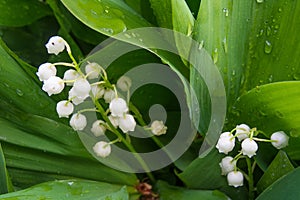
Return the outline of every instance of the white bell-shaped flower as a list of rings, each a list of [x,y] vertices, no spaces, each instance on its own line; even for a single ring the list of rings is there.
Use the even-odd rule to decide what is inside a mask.
[[[72,114],[74,110],[74,106],[71,102],[64,100],[59,102],[58,101],[56,108],[56,110],[60,118],[63,117],[64,117],[68,118],[70,114]]]
[[[105,88],[103,86],[99,85],[91,85],[91,90],[93,97],[93,98],[98,99],[102,98],[104,94],[105,90]]]
[[[93,147],[93,150],[97,156],[104,158],[108,156],[108,154],[109,156],[111,152],[111,148],[110,144],[104,141],[99,141],[101,142],[97,142]]]
[[[125,92],[127,92],[130,88],[132,84],[132,82],[130,78],[126,76],[122,76],[118,79],[117,83],[117,87],[121,90]]]
[[[70,70],[65,71],[64,75],[63,80],[67,81],[66,84],[66,85],[71,86],[72,86],[74,82],[71,81],[75,81],[80,75],[77,71],[73,69],[68,69]]]
[[[167,127],[165,126],[163,121],[160,121],[156,120],[154,121],[153,121],[150,128],[152,133],[153,133],[153,134],[158,136],[166,133],[167,131]]]
[[[243,178],[244,180],[243,174],[239,171],[231,171],[233,172],[229,172],[227,175],[227,179],[229,186],[240,187],[238,186],[243,186]]]
[[[51,37],[46,45],[45,45],[49,54],[53,54],[57,55],[64,50],[66,45],[65,45],[66,43],[64,39],[62,37],[58,36],[55,36]]]
[[[44,83],[42,87],[42,91],[43,90],[48,93],[49,97],[50,96],[53,94],[57,94],[61,93],[64,88],[64,81],[60,78],[56,76],[51,76],[51,77],[44,81]]]
[[[235,145],[235,139],[233,135],[229,132],[225,132],[221,134],[216,146],[216,147],[219,151],[221,153],[227,154],[232,151]]]
[[[73,85],[74,92],[76,92],[77,96],[79,96],[83,97],[87,95],[89,95],[90,89],[91,91],[91,86],[89,82],[85,79],[83,78],[80,78],[76,79]]]
[[[119,118],[117,117],[115,117],[111,115],[109,115],[108,118],[113,126],[116,128],[119,126]]]
[[[40,81],[44,81],[48,79],[52,76],[55,76],[57,72],[57,70],[55,66],[51,63],[44,63],[39,66],[38,71],[36,74],[39,78]]]
[[[241,141],[247,138],[249,138],[250,131],[250,127],[248,125],[244,124],[239,124],[241,125],[237,125],[236,128],[236,133],[235,133],[238,138],[239,141]]]
[[[79,105],[79,104],[83,103],[86,98],[90,96],[87,94],[83,96],[77,94],[77,92],[73,89],[75,88],[71,88],[69,91],[69,97],[68,97],[75,105]]]
[[[219,164],[221,168],[222,172],[222,175],[226,175],[230,172],[234,171],[236,164],[236,160],[232,159],[234,158],[230,156],[227,156],[223,158]]]
[[[86,118],[83,114],[77,113],[75,114],[73,114],[70,120],[70,125],[75,131],[82,130],[86,127],[87,123],[87,119]]]
[[[256,142],[253,139],[247,138],[241,143],[242,151],[243,155],[247,155],[250,158],[255,155],[256,155],[256,151],[258,150],[258,146]]]
[[[288,146],[289,138],[283,131],[279,131],[274,133],[271,135],[271,140],[274,140],[274,142],[272,142],[272,144],[275,148],[280,149],[284,148],[284,147]]]
[[[106,130],[105,122],[101,120],[96,120],[92,125],[91,131],[96,137],[104,135]]]
[[[115,97],[116,96],[114,90],[110,89],[106,89],[104,93],[104,97],[103,97],[106,103],[110,103]]]
[[[124,116],[118,118],[118,120],[119,128],[125,133],[127,133],[129,131],[134,131],[134,130],[136,126],[136,122],[133,116],[129,114],[124,114]]]
[[[125,100],[121,98],[115,98],[110,102],[109,107],[110,111],[112,116],[117,117],[122,117],[127,111],[128,113],[128,108],[127,104]]]
[[[101,72],[101,67],[98,63],[92,62],[93,63],[88,63],[85,68],[85,72],[86,72],[88,78],[90,79],[94,79],[99,78],[99,76]]]

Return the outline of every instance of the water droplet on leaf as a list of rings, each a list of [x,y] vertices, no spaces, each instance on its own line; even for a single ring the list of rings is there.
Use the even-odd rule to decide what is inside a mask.
[[[216,47],[212,55],[213,61],[215,65],[218,61],[218,50]]]
[[[270,41],[266,40],[265,43],[264,49],[265,53],[270,54],[272,51],[273,46],[272,45]]]
[[[18,96],[23,96],[24,94],[20,89],[16,89],[16,92]]]

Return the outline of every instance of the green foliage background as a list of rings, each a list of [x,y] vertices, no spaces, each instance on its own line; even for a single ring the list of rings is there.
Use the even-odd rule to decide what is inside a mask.
[[[256,159],[258,167],[255,172],[258,199],[298,199],[300,194],[296,186],[300,184],[298,164],[300,157],[300,82],[300,66],[298,60],[300,52],[300,44],[298,35],[300,27],[300,3],[296,0],[227,0],[220,1],[204,0],[98,0],[49,0],[45,1],[31,0],[1,0],[0,5],[0,127],[0,187],[1,199],[68,199],[136,199],[139,195],[134,187],[147,175],[123,173],[110,168],[95,160],[83,146],[76,133],[68,125],[68,121],[58,118],[55,111],[56,102],[67,94],[49,97],[40,89],[41,85],[35,74],[38,65],[45,62],[70,61],[66,53],[49,57],[44,46],[45,42],[53,35],[60,35],[70,44],[76,60],[81,60],[99,43],[118,33],[135,28],[157,26],[171,29],[187,35],[197,41],[211,56],[211,60],[220,70],[226,88],[227,102],[227,115],[224,130],[233,129],[237,123],[245,123],[264,131],[266,137],[279,130],[285,131],[290,137],[289,146],[283,151],[277,151],[268,144],[261,144]],[[236,189],[227,185],[225,177],[221,176],[219,163],[222,157],[215,149],[204,157],[198,157],[199,149],[210,119],[210,101],[206,85],[196,73],[196,66],[189,66],[184,60],[164,52],[155,52],[144,49],[121,58],[109,68],[112,80],[116,80],[126,67],[152,62],[166,63],[180,75],[186,77],[196,92],[203,112],[191,114],[200,115],[199,136],[184,156],[171,165],[154,173],[155,177],[162,180],[152,184],[162,199],[227,199],[226,195],[233,199],[248,199],[246,186]],[[174,107],[168,107],[173,97],[162,91],[160,97],[168,112],[174,112]],[[136,94],[135,102],[146,102],[139,107],[142,113],[147,113],[147,108],[155,99],[143,99]],[[175,37],[174,41],[180,53],[188,52],[191,47]],[[136,144],[142,148],[151,150],[153,143]],[[167,126],[176,124],[175,120]]]

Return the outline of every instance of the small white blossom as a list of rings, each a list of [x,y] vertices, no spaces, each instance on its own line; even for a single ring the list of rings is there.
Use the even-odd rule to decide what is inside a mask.
[[[118,118],[118,120],[119,128],[125,133],[127,133],[129,131],[134,131],[136,124],[135,120],[133,116],[129,114],[124,114],[124,116]]]
[[[84,102],[84,100],[88,97],[90,96],[87,94],[83,96],[78,95],[74,89],[75,88],[71,88],[69,91],[69,97],[68,97],[75,105],[79,105],[80,103]]]
[[[271,135],[271,140],[274,140],[274,142],[272,142],[272,144],[275,148],[280,149],[281,149],[287,146],[289,141],[289,137],[282,131],[278,131],[280,132],[276,132]]]
[[[75,131],[79,130],[83,130],[86,126],[87,125],[87,121],[86,117],[82,114],[76,113],[77,114],[73,114],[70,120],[70,125]]]
[[[119,121],[118,117],[115,117],[111,115],[108,116],[108,117],[112,125],[116,128],[119,126]]]
[[[48,93],[49,97],[50,96],[53,94],[57,94],[61,93],[64,88],[64,83],[62,79],[56,76],[51,76],[49,79],[45,80],[43,85],[42,90],[43,90]]]
[[[154,121],[153,121],[150,128],[151,128],[151,131],[153,134],[158,136],[166,133],[167,129],[167,127],[165,126],[163,121],[160,121],[156,120]]]
[[[71,86],[72,86],[74,82],[68,82],[71,81],[75,81],[80,75],[77,71],[73,69],[68,69],[70,70],[65,71],[64,75],[63,80],[68,81],[66,84],[66,85]]]
[[[221,134],[217,144],[216,147],[219,151],[221,153],[227,154],[232,151],[235,145],[235,139],[233,135],[229,132],[225,132]]]
[[[93,150],[97,156],[105,158],[106,157],[109,155],[110,155],[111,151],[111,147],[109,143],[103,141],[99,141],[101,142],[98,142],[94,145]]]
[[[91,131],[96,137],[104,135],[106,130],[105,122],[101,120],[96,120],[93,124],[91,130]]]
[[[51,76],[55,76],[57,72],[57,70],[55,66],[53,64],[49,63],[44,63],[39,66],[38,71],[36,74],[38,76],[40,81],[44,81],[50,78]]]
[[[132,84],[132,82],[130,78],[126,76],[122,76],[118,79],[117,83],[117,87],[121,90],[125,92],[127,92],[130,88]]]
[[[88,63],[85,68],[85,71],[89,79],[93,79],[98,78],[101,72],[101,67],[98,63],[92,62],[93,63]]]
[[[233,157],[229,156],[227,156],[223,158],[219,164],[221,168],[222,172],[222,175],[226,175],[230,172],[234,171],[234,169],[236,165],[236,160],[233,160]]]
[[[76,79],[73,85],[74,92],[78,95],[76,96],[78,96],[85,97],[83,96],[89,95],[89,93],[91,89],[91,87],[89,83],[86,79],[82,78],[77,78],[79,79]]]
[[[58,101],[56,108],[56,110],[60,118],[63,117],[64,117],[68,118],[70,114],[72,114],[74,110],[74,106],[71,102],[64,100],[59,102]]]
[[[99,85],[91,85],[91,90],[93,97],[93,98],[98,99],[102,98],[104,94],[105,90],[103,86]]]
[[[110,102],[109,107],[110,111],[112,116],[117,117],[122,117],[127,111],[128,113],[128,108],[127,104],[125,100],[121,98],[115,98]]]
[[[250,158],[255,155],[256,155],[256,151],[258,150],[258,146],[256,142],[253,139],[247,138],[241,143],[242,151],[243,155],[247,155]]]
[[[66,43],[64,39],[59,36],[55,36],[51,37],[46,45],[45,45],[49,54],[53,54],[57,55],[64,50],[65,46]]]
[[[114,90],[110,89],[106,89],[104,93],[104,97],[103,97],[106,103],[110,103],[115,97],[115,93]]]
[[[238,186],[243,186],[243,174],[239,171],[231,171],[233,172],[229,172],[227,176],[227,179],[229,186],[240,187]]]
[[[244,124],[239,124],[241,125],[237,125],[236,128],[236,136],[237,136],[239,141],[241,141],[249,137],[250,131],[250,127],[248,125]]]

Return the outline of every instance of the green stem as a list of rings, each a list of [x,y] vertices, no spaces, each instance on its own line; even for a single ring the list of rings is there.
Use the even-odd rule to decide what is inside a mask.
[[[101,114],[103,118],[108,124],[109,125],[111,130],[120,140],[135,156],[138,161],[146,172],[146,173],[151,181],[154,183],[155,181],[155,179],[146,163],[145,162],[136,151],[133,146],[129,143],[117,129],[113,126],[105,113],[105,111],[98,101],[94,101],[94,103],[97,108]]]
[[[249,157],[246,157],[246,159],[248,170],[248,177],[249,193],[249,200],[253,200],[254,198],[254,186],[253,173],[252,169],[251,160]]]

